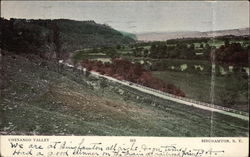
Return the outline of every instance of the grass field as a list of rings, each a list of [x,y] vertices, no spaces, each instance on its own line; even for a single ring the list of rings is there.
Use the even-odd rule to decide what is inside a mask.
[[[199,73],[178,72],[176,71],[154,71],[153,75],[169,83],[175,84],[178,87],[185,92],[186,96],[193,99],[201,101],[211,103],[211,76],[199,74]],[[214,100],[216,104],[233,108],[241,110],[248,112],[248,100],[247,96],[248,94],[247,83],[247,79],[240,78],[234,75],[230,75],[232,76],[215,77],[215,83]],[[229,106],[228,102],[230,100],[235,102],[229,102],[230,103],[236,103],[233,105]]]
[[[4,61],[6,63],[5,68],[8,80],[6,88],[2,90],[2,96],[0,100],[0,132],[10,134],[30,134],[63,135],[78,135],[141,136],[178,136],[182,137],[187,136],[197,137],[208,136],[248,136],[248,122],[238,119],[214,113],[212,117],[210,112],[209,112],[168,101],[165,102],[166,107],[158,107],[149,102],[141,101],[117,93],[116,90],[120,90],[119,86],[100,88],[98,85],[94,87],[86,84],[86,81],[98,84],[98,79],[85,78],[75,72],[65,71],[58,72],[54,69],[48,68],[40,65],[42,60],[35,58],[31,60],[19,56],[13,57],[6,55]],[[136,92],[132,89],[130,92]],[[210,123],[212,118],[213,124]]]

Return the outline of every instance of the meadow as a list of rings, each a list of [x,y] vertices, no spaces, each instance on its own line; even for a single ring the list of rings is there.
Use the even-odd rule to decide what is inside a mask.
[[[216,76],[214,84],[214,94],[211,90],[212,83],[211,78],[206,75],[200,75],[202,74],[184,72],[170,71],[155,71],[152,72],[154,76],[163,80],[170,83],[177,85],[181,90],[185,92],[186,97],[205,102],[228,107],[243,111],[248,112],[248,94],[247,85],[248,83],[246,79],[243,79],[236,76],[222,77],[224,76]],[[214,102],[212,102],[211,96],[214,96]]]
[[[88,57],[92,60],[102,61],[104,63],[110,62],[112,58],[119,57],[141,65],[147,70],[151,71],[152,75],[166,82],[174,85],[185,93],[186,97],[196,100],[209,103],[213,103],[217,105],[224,106],[247,112],[248,110],[248,83],[247,79],[249,75],[249,70],[248,66],[220,64],[216,62],[215,73],[212,74],[212,63],[210,57],[204,53],[210,53],[214,49],[218,49],[228,41],[228,44],[239,43],[242,47],[246,48],[249,43],[245,38],[234,38],[220,37],[222,38],[208,39],[179,39],[162,42],[152,42],[140,43],[124,46],[119,46],[108,49],[97,48],[91,51],[83,51],[76,53],[75,57],[79,61]],[[173,58],[167,58],[166,54],[170,52],[172,53],[176,53],[180,55]],[[215,75],[214,86],[214,91],[211,91],[212,83],[212,75]],[[158,58],[157,56],[151,54],[153,53],[159,53],[162,57]],[[190,45],[194,45],[194,49],[190,50]],[[101,57],[97,54],[106,54]],[[186,48],[183,44],[187,44]],[[116,52],[114,57],[112,55]],[[179,45],[182,48],[178,48]]]
[[[203,110],[161,99],[150,95],[145,94],[125,86],[106,81],[99,78],[87,77],[71,69],[58,69],[56,64],[36,57],[29,59],[19,56],[6,55],[4,60],[6,63],[6,73],[8,77],[7,86],[3,91],[1,99],[0,108],[1,117],[0,130],[1,134],[60,135],[89,135],[112,136],[154,136],[177,137],[206,137],[213,136],[217,137],[242,136],[248,136],[248,122],[243,120]],[[213,124],[210,123],[213,119]]]

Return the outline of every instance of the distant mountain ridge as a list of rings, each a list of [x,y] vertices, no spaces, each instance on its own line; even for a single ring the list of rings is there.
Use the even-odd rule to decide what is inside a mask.
[[[232,35],[236,36],[249,35],[250,28],[243,28],[239,29],[234,29],[224,30],[212,31],[206,32],[207,36],[211,37],[216,36]]]
[[[213,37],[229,35],[240,36],[245,35],[249,35],[249,28],[240,28],[242,29],[237,29],[221,30],[204,32],[194,31],[189,31],[171,32],[156,32],[142,33],[138,33],[136,34],[137,40],[148,41],[162,41],[170,39],[185,38],[192,38],[209,37]]]

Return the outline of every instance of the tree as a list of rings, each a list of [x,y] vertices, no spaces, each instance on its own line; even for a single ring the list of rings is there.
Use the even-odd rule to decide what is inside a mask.
[[[92,69],[103,74],[105,74],[111,76],[120,80],[126,80],[140,84],[144,85],[145,86],[159,90],[180,96],[185,96],[184,92],[183,92],[175,86],[171,84],[167,84],[163,81],[159,79],[152,76],[150,72],[146,70],[139,64],[134,64],[127,60],[120,59],[116,58],[117,59],[112,59],[112,63],[110,64],[101,64],[100,62],[96,61],[85,61],[81,64],[89,70]],[[107,85],[105,84],[101,84],[100,83],[101,87],[105,87]]]
[[[121,45],[117,45],[116,48],[116,49],[120,50],[118,49],[121,49]]]
[[[118,54],[115,48],[110,47],[106,47],[102,49],[103,52],[111,58],[117,58],[118,56]]]
[[[201,43],[200,46],[201,49],[205,48],[204,47],[203,43]]]
[[[211,49],[211,47],[207,42],[205,45],[206,50],[207,49]]]
[[[225,39],[224,42],[225,47],[228,47],[230,43],[228,39]]]
[[[189,49],[192,50],[196,49],[195,48],[195,46],[192,42],[192,45],[191,43]]]
[[[248,64],[248,49],[241,46],[241,44],[237,43],[232,43],[226,46],[222,45],[220,48],[216,49],[215,53],[216,57],[216,61],[217,63],[233,65],[247,66]]]
[[[143,54],[144,52],[144,57],[147,57],[149,53],[148,49],[144,49]]]

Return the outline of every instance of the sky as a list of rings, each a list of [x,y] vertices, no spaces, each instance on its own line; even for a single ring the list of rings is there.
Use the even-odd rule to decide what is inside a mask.
[[[134,33],[151,32],[163,32],[186,31],[205,31],[218,30],[242,28],[249,27],[249,1],[223,1],[225,2],[191,1],[187,2],[183,1],[162,1],[158,2],[148,1],[122,1],[118,2],[102,1],[96,2],[84,1],[5,1],[1,1],[1,17],[8,18],[47,19],[58,19],[60,18],[78,20],[82,21],[85,20],[93,20],[98,23],[110,25],[112,27],[118,30]]]

